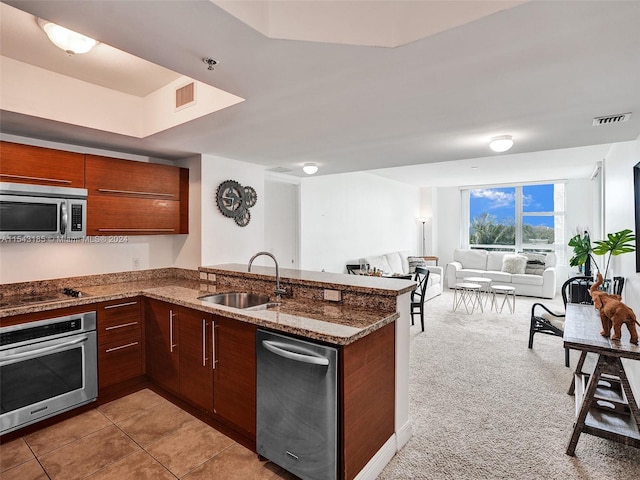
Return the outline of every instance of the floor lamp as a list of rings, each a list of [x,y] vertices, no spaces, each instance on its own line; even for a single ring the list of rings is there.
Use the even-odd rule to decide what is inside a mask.
[[[418,217],[418,221],[422,223],[422,254],[421,254],[424,258],[425,254],[425,224],[427,220],[427,218],[423,217]]]

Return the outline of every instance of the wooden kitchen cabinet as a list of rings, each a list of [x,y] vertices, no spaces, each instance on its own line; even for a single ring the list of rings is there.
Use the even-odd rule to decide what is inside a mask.
[[[170,391],[185,401],[213,415],[215,419],[255,443],[256,419],[256,400],[255,325],[156,300],[146,299],[146,357],[147,373],[153,382]]]
[[[98,378],[99,390],[144,375],[143,362],[142,321],[141,312],[141,297],[123,299],[100,303],[97,307]]]
[[[178,318],[180,345],[180,354],[179,365],[180,383],[179,390],[182,398],[208,412],[212,412],[213,404],[213,352],[212,315],[205,312],[180,307],[178,311]]]
[[[59,150],[1,141],[0,146],[0,181],[4,182],[33,184],[62,187],[85,188],[85,178],[84,155],[80,153],[70,152]]]
[[[145,354],[147,375],[157,384],[175,394],[179,394],[179,331],[177,323],[177,306],[169,303],[151,299],[145,299]]]
[[[147,372],[152,381],[200,409],[210,413],[213,409],[213,369],[212,362],[213,356],[212,315],[207,313],[156,300],[146,299],[146,354]]]
[[[93,155],[85,155],[86,181],[88,193],[87,212],[87,235],[128,235],[179,234],[188,233],[188,191],[189,173],[188,169],[165,165],[125,160]]]
[[[215,327],[215,359],[213,401],[214,411],[214,416],[218,419],[234,428],[240,428],[246,436],[255,440],[256,428],[256,355],[255,344],[256,326],[254,325],[215,315],[213,319]]]
[[[393,435],[395,418],[395,324],[391,323],[348,345],[342,347],[340,355],[340,371],[341,451],[341,470],[339,478],[349,480],[354,478]]]

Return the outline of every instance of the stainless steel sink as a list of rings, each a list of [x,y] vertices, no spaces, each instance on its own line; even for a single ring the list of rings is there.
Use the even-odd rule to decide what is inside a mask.
[[[258,305],[253,307],[247,308],[247,310],[256,311],[267,310],[279,307],[282,305],[282,302],[269,302],[269,303]]]
[[[268,295],[244,292],[232,292],[234,293],[215,294],[198,297],[198,299],[205,302],[227,306],[240,309],[244,309],[266,305],[270,303],[270,299]]]

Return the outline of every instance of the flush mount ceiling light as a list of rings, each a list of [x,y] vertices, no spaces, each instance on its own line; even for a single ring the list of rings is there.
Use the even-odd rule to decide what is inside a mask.
[[[494,151],[499,153],[504,152],[510,149],[513,145],[513,140],[511,135],[504,135],[500,136],[492,137],[489,143],[489,147]]]
[[[86,53],[98,44],[96,40],[63,27],[43,19],[38,19],[38,24],[44,31],[52,43],[70,55]]]
[[[315,174],[318,170],[318,166],[314,163],[305,163],[303,167],[303,170],[306,174],[311,175]]]

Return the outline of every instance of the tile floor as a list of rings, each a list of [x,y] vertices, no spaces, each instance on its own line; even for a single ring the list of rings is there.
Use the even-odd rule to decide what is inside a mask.
[[[293,480],[297,478],[270,462],[259,461],[257,455],[174,405],[150,390],[145,389],[44,429],[4,444],[0,446],[0,480],[7,480],[173,480],[177,479],[192,480],[210,479],[239,480]]]

